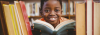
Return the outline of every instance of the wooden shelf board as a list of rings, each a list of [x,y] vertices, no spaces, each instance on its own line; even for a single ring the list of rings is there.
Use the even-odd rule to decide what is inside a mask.
[[[42,18],[42,16],[31,16],[28,18]],[[64,15],[61,17],[69,17],[68,15]],[[70,15],[70,17],[74,17],[76,16],[74,15]]]

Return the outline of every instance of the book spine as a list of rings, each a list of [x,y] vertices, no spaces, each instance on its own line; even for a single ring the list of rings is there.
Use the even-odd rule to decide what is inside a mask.
[[[86,21],[86,35],[87,35],[87,0],[85,0],[86,2],[86,16],[85,14],[86,18],[85,16],[86,20],[85,23]]]
[[[68,8],[68,3],[66,1],[66,14],[67,16]]]
[[[66,5],[68,5],[64,2],[62,2],[62,12],[63,10],[62,15],[66,15],[66,10],[67,12],[66,7],[67,9]]]
[[[8,31],[8,34],[11,35],[15,35],[13,24],[11,16],[10,11],[9,5],[3,4],[4,12],[6,23]]]
[[[66,3],[64,3],[64,15],[66,15]]]
[[[39,3],[35,3],[35,16],[39,16],[39,6],[40,4]]]
[[[24,19],[26,26],[28,34],[28,35],[32,35],[32,33],[29,21],[26,11],[26,9],[25,5],[23,1],[19,1],[19,2],[21,6],[22,12]]]
[[[92,1],[92,35],[94,35],[94,4],[93,0]]]
[[[75,16],[75,0],[74,3],[74,13],[73,13]]]
[[[21,8],[20,3],[18,1],[14,1],[14,3],[16,7],[15,6],[17,13],[18,21],[20,26],[21,32],[22,34],[20,35],[28,35],[25,23],[24,19]]]
[[[86,18],[87,30],[87,35],[92,35],[92,0],[87,0],[87,7]]]
[[[93,25],[93,29],[94,33],[93,31],[94,34],[92,35],[100,35],[100,3],[98,2],[94,2],[94,9],[93,7],[94,11],[93,14],[94,12],[93,19],[93,23],[94,21]]]
[[[15,35],[19,34],[17,32],[17,27],[16,27],[14,18],[13,7],[12,6],[14,5],[10,4],[9,6],[10,10],[10,12],[13,24]]]
[[[30,16],[30,6],[31,8],[30,3],[26,3],[26,8],[28,16],[29,18]]]
[[[76,35],[85,35],[85,3],[76,3]]]
[[[35,16],[35,3],[32,3],[32,13],[33,15],[31,16]]]
[[[15,2],[17,1],[14,1],[15,6],[14,4],[15,12],[16,22],[18,25],[19,35],[22,35],[21,27],[19,19],[17,7]]]
[[[0,23],[2,27],[2,32],[3,30],[2,34],[4,35],[8,35],[8,32],[6,23],[4,18],[5,18],[4,14],[3,11],[4,13],[3,8],[3,4],[7,4],[8,6],[9,2],[5,1],[0,1],[0,16],[1,20],[0,18],[1,23]]]
[[[14,16],[13,14],[14,18],[17,31],[17,34],[20,35],[21,34],[20,31],[20,27],[17,20],[17,17],[14,5],[12,6],[13,8],[13,12]]]
[[[73,15],[73,2],[70,2],[70,15]]]

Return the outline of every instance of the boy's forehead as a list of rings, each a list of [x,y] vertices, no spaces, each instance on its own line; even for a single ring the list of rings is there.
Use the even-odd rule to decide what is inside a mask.
[[[56,1],[46,1],[48,2],[44,2],[44,6],[46,3],[46,5],[51,4],[58,4],[60,2]]]
[[[50,8],[48,7],[55,8],[56,7],[57,8],[61,7],[58,1],[48,1],[44,3],[43,7],[46,8]]]
[[[54,0],[52,0],[44,2],[45,7],[46,6],[53,5],[60,5],[60,3],[59,2]]]
[[[59,3],[57,0],[50,0],[46,1],[46,3],[58,2]],[[44,3],[45,5],[45,2]]]

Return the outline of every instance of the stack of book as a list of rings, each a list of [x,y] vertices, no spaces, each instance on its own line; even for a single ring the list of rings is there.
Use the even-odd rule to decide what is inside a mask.
[[[31,29],[29,21],[26,10],[25,3],[22,1],[14,1],[14,4],[9,4],[9,2],[5,1],[0,1],[0,27],[2,30],[2,31],[1,35],[32,35]]]
[[[100,2],[98,2],[91,0],[86,0],[86,2],[80,2],[82,1],[78,2],[74,2],[75,4],[75,9],[76,17],[75,15],[76,19],[76,35],[100,35],[100,13],[99,15],[100,11]]]

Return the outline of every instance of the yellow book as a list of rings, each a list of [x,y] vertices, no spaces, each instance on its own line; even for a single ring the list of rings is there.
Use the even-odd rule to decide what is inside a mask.
[[[13,7],[11,6],[14,6],[10,4],[9,6],[10,10],[10,12],[13,24],[15,35],[17,35],[17,29],[15,23],[13,11]]]
[[[8,33],[8,35],[15,35],[14,27],[13,24],[11,15],[9,5],[7,5],[3,4],[4,12],[6,22]]]
[[[11,4],[8,6],[10,7],[10,11],[13,23],[15,34],[16,35],[20,35],[18,25],[15,12],[14,6],[15,5]]]
[[[83,3],[79,2],[81,3],[76,3],[76,35],[85,35],[85,3]]]

